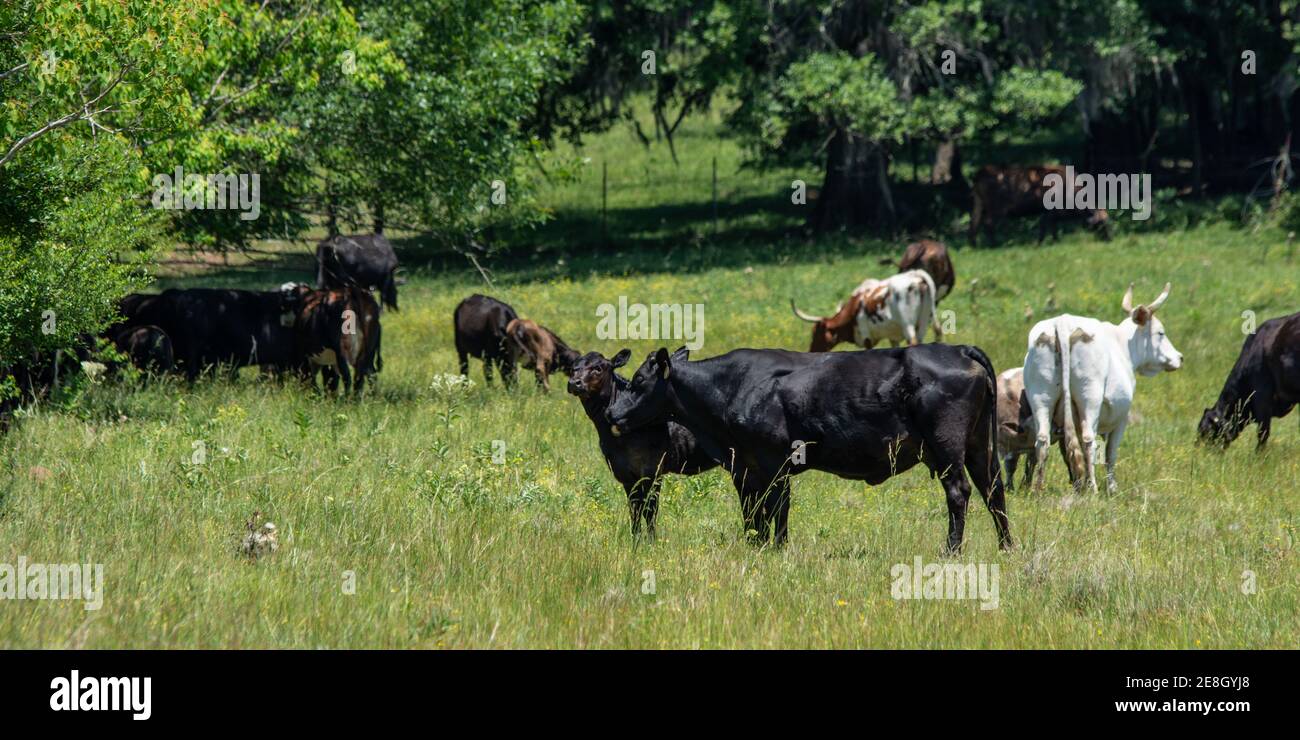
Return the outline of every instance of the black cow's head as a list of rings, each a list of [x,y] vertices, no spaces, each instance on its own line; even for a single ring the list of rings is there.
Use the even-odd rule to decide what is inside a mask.
[[[611,425],[611,431],[616,435],[639,428],[663,419],[667,416],[671,389],[669,379],[673,371],[673,361],[686,361],[689,352],[684,348],[680,348],[670,356],[667,348],[661,348],[649,355],[633,376],[625,390],[620,393],[606,411],[606,419]]]
[[[1226,413],[1217,406],[1205,409],[1198,428],[1199,441],[1221,448],[1225,448],[1239,436],[1247,421],[1245,414],[1238,410],[1231,410]]]
[[[631,354],[630,349],[623,349],[612,358],[605,358],[601,353],[593,351],[579,357],[573,362],[567,387],[568,392],[584,400],[591,398],[598,398],[608,393],[613,384],[614,370],[625,365]]]

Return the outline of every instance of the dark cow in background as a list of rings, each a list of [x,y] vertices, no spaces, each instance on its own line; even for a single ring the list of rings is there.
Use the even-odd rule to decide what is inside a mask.
[[[318,289],[335,289],[351,284],[370,290],[379,290],[383,303],[394,311],[398,310],[396,271],[399,265],[394,249],[382,232],[369,235],[332,235],[318,244],[316,254],[318,268],[317,285]]]
[[[567,389],[581,400],[584,410],[597,432],[600,450],[616,479],[624,488],[627,495],[633,536],[640,535],[643,519],[649,539],[655,539],[659,492],[662,476],[666,473],[693,475],[715,467],[719,464],[702,451],[690,431],[675,422],[652,423],[617,436],[613,434],[605,413],[618,395],[626,391],[629,382],[615,373],[615,369],[624,365],[630,356],[630,350],[624,349],[609,360],[597,352],[590,352],[575,360]]]
[[[1205,410],[1198,428],[1200,440],[1225,448],[1238,437],[1246,425],[1252,421],[1257,424],[1257,450],[1264,447],[1270,434],[1272,418],[1285,417],[1300,400],[1300,312],[1264,322],[1247,338],[1214,406]]]
[[[382,369],[380,307],[368,290],[352,285],[330,290],[311,290],[302,284],[282,289],[297,294],[299,303],[295,324],[296,344],[295,353],[299,359],[299,370],[314,385],[317,371],[321,373],[324,386],[332,393],[336,392],[342,378],[344,392],[360,395],[369,376]]]
[[[898,265],[898,272],[902,273],[916,269],[923,270],[930,275],[936,288],[935,298],[936,304],[950,293],[955,283],[955,272],[946,245],[937,241],[925,239],[908,244]]]
[[[460,302],[453,312],[454,339],[459,362],[459,373],[468,376],[468,357],[472,356],[483,360],[485,380],[490,385],[492,380],[492,365],[498,365],[503,381],[508,384],[513,382],[515,374],[514,360],[508,342],[507,326],[519,316],[511,306],[494,298],[475,293]]]
[[[996,374],[984,352],[971,346],[931,344],[907,348],[856,352],[805,353],[768,349],[742,349],[693,363],[682,348],[670,356],[665,348],[651,354],[605,413],[615,437],[670,420],[686,426],[706,454],[728,467],[739,496],[746,530],[756,531],[758,542],[786,541],[792,475],[815,469],[876,485],[922,462],[942,483],[949,511],[947,549],[953,553],[961,548],[972,479],[990,509],[1002,548],[1011,547],[1002,479],[997,460]]]
[[[159,373],[167,372],[172,369],[174,361],[174,351],[170,337],[164,330],[154,324],[144,324],[120,329],[112,337],[112,341],[117,350],[128,357],[134,366],[145,371]]]
[[[969,226],[969,237],[972,245],[976,245],[979,228],[986,228],[988,243],[995,243],[996,224],[1009,216],[1039,216],[1038,243],[1042,242],[1049,230],[1055,239],[1060,221],[1082,219],[1104,239],[1109,239],[1108,214],[1103,209],[1085,210],[1046,209],[1043,200],[1048,189],[1043,181],[1049,174],[1056,174],[1064,178],[1067,172],[1063,166],[1004,166],[986,165],[977,172],[972,183],[973,206]]]
[[[118,306],[125,320],[116,325],[117,330],[147,325],[157,326],[170,337],[176,364],[191,382],[201,373],[221,365],[228,366],[232,373],[241,366],[256,365],[277,373],[297,368],[300,364],[296,349],[295,325],[302,294],[290,291],[256,291],[227,289],[191,288],[166,290],[157,295],[137,294],[127,295]]]
[[[538,384],[549,393],[549,374],[557,369],[567,375],[571,373],[573,364],[581,354],[571,348],[549,329],[527,319],[513,319],[507,324],[506,331],[509,351],[514,362],[533,369],[536,375]]]

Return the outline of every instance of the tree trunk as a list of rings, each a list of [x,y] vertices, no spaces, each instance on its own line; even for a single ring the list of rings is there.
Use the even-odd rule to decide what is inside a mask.
[[[950,138],[941,141],[937,147],[932,167],[931,180],[931,185],[939,185],[948,183],[953,178],[953,164],[954,158],[959,156],[957,152],[957,142]]]
[[[338,226],[337,205],[333,194],[327,187],[326,194],[327,236],[334,236],[338,234]]]
[[[384,204],[382,198],[376,201],[373,206],[373,229],[375,234],[383,234],[385,223],[385,219]]]
[[[824,181],[809,223],[815,231],[824,232],[846,227],[863,227],[886,228],[893,224],[895,212],[887,171],[887,152],[858,136],[845,131],[836,131],[829,144]]]

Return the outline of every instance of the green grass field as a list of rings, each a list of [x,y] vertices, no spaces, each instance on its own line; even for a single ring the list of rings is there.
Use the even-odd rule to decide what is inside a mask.
[[[999,608],[981,611],[976,600],[896,600],[890,596],[893,565],[940,561],[947,516],[941,488],[919,467],[876,488],[813,471],[795,478],[790,545],[762,551],[745,544],[735,492],[721,472],[666,481],[657,543],[634,545],[629,534],[624,493],[607,470],[579,401],[560,390],[544,396],[526,376],[515,391],[483,387],[480,363],[471,361],[472,389],[447,392],[434,379],[456,371],[450,314],[470,292],[491,292],[584,350],[633,349],[635,362],[664,342],[597,342],[595,306],[603,302],[704,303],[706,335],[699,358],[741,347],[807,348],[808,328],[788,312],[791,295],[807,310],[828,311],[865,277],[885,273],[879,258],[901,251],[901,244],[837,237],[815,242],[754,234],[794,222],[787,175],[738,175],[736,149],[690,128],[678,143],[682,170],[618,130],[592,142],[587,155],[681,182],[610,206],[619,231],[605,256],[565,248],[563,235],[598,220],[600,170],[552,194],[560,221],[536,233],[536,249],[492,264],[492,291],[470,265],[411,269],[400,312],[384,314],[384,370],[373,393],[360,402],[327,400],[293,383],[275,384],[246,369],[237,382],[98,383],[23,418],[0,444],[0,562],[104,563],[104,608],[87,612],[79,601],[0,602],[0,647],[487,647],[1294,648],[1300,636],[1300,579],[1295,541],[1300,518],[1300,438],[1294,416],[1278,422],[1268,452],[1255,454],[1250,433],[1223,455],[1193,444],[1201,409],[1212,402],[1242,343],[1242,311],[1255,311],[1260,319],[1297,311],[1297,270],[1282,235],[1216,226],[1189,231],[1124,236],[1106,245],[1076,233],[1052,245],[954,251],[959,284],[939,309],[952,311],[957,331],[947,340],[981,345],[999,370],[1021,364],[1030,321],[1065,311],[1119,321],[1121,295],[1131,280],[1147,302],[1170,280],[1174,291],[1161,317],[1186,363],[1180,372],[1139,380],[1136,423],[1123,441],[1117,495],[1074,495],[1054,454],[1043,495],[1017,489],[1008,499],[1016,550],[1000,554],[983,502],[973,498],[962,563],[997,564],[1000,573]],[[275,261],[268,266],[210,270],[161,283],[270,287],[285,279],[309,279],[305,261]],[[236,552],[244,521],[257,509],[280,527],[281,550],[254,563]],[[728,190],[720,238],[710,238],[710,169],[715,150],[730,181],[751,178],[744,192]],[[492,462],[493,440],[506,443],[505,465]]]

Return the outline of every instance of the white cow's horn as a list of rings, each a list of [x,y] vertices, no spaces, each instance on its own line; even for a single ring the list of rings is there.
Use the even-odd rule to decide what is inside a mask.
[[[1163,291],[1157,299],[1151,303],[1148,307],[1151,312],[1155,312],[1157,310],[1164,304],[1168,297],[1171,289],[1171,283],[1167,282]]]
[[[816,323],[822,320],[822,318],[807,314],[799,310],[795,304],[793,298],[791,298],[790,303],[792,310],[797,317],[807,322]]]

